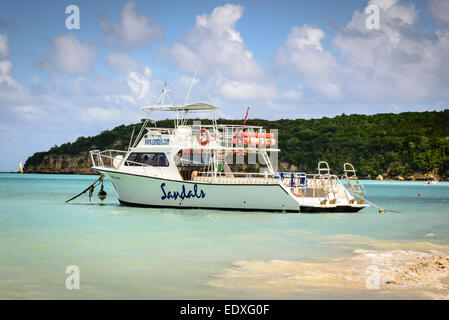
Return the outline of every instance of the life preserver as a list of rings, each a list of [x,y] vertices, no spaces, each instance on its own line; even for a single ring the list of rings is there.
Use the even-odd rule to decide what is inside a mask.
[[[274,133],[258,132],[247,132],[240,131],[236,132],[233,138],[233,144],[236,145],[258,145],[266,147],[274,146],[276,144],[276,140],[274,138]]]
[[[201,146],[206,146],[210,141],[210,134],[208,130],[204,128],[203,128],[198,132],[197,136],[197,140],[200,145],[201,143]],[[205,136],[205,139],[202,138]]]
[[[236,145],[242,146],[243,145],[248,145],[249,141],[249,139],[245,137],[245,138],[239,136],[235,138],[234,136],[233,140],[233,144]]]

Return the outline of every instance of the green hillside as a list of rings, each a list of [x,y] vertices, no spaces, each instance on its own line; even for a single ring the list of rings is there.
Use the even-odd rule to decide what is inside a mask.
[[[409,112],[398,114],[355,115],[342,115],[332,118],[288,120],[284,119],[272,121],[257,119],[249,119],[246,125],[258,125],[279,130],[279,161],[296,166],[300,171],[315,172],[318,160],[327,160],[335,173],[341,173],[344,161],[353,163],[360,175],[374,177],[382,173],[390,177],[399,176],[408,176],[433,173],[445,179],[449,178],[449,109],[439,112]],[[36,153],[26,161],[25,168],[36,167],[51,155],[59,155],[76,156],[93,149],[126,149],[134,125],[122,125],[92,137],[80,137],[74,142],[53,147],[49,151]],[[174,126],[171,120],[158,121],[158,126],[165,127]],[[218,123],[228,123],[241,124],[243,120],[229,120],[219,119]],[[141,123],[136,125],[136,132],[140,129]]]

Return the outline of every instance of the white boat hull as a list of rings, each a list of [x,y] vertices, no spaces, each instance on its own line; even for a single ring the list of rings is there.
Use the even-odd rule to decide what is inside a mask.
[[[269,211],[294,212],[356,212],[365,207],[365,205],[351,204],[327,205],[321,205],[317,202],[304,203],[304,199],[298,199],[292,195],[289,189],[280,184],[220,184],[184,181],[173,180],[147,176],[96,167],[91,168],[102,174],[111,181],[118,195],[119,201],[123,204],[133,206],[160,207],[193,208]]]

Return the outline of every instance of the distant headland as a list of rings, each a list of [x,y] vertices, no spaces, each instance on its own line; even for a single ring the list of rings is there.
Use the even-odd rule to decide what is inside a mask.
[[[246,124],[263,126],[268,129],[279,129],[279,146],[282,151],[279,155],[279,171],[298,171],[315,172],[318,161],[327,160],[334,173],[339,174],[343,172],[343,163],[348,162],[353,163],[360,177],[369,179],[390,180],[425,180],[434,177],[439,180],[449,180],[449,109],[443,111],[394,113],[370,115],[344,114],[331,118],[324,117],[319,119],[285,119],[277,120],[249,119]],[[98,135],[90,137],[80,137],[75,141],[56,146],[45,152],[38,152],[27,159],[24,168],[25,173],[80,174],[95,174],[90,169],[91,164],[88,151],[95,149],[111,149],[126,150],[134,127],[139,130],[142,123],[123,125],[102,132]],[[173,120],[158,121],[158,127],[173,127]],[[243,120],[226,120],[227,123],[241,124]],[[207,125],[208,120],[200,120]],[[224,122],[220,118],[217,123]]]

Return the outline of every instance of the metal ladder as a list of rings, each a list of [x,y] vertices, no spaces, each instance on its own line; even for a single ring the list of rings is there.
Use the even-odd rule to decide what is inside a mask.
[[[321,186],[326,198],[322,201],[320,203],[324,205],[326,202],[326,200],[329,201],[329,204],[335,204],[337,200],[336,195],[338,191],[336,187],[337,182],[334,175],[330,175],[330,169],[328,163],[325,161],[320,161],[318,164],[318,174],[320,178]]]
[[[330,174],[330,169],[328,163],[325,161],[320,161],[318,164],[318,173],[321,175],[325,175],[329,176]]]
[[[323,175],[317,174],[315,174],[309,183],[309,188],[311,188],[312,192],[312,197],[320,198],[319,199],[321,205],[325,205],[329,199],[328,196],[324,190],[324,184],[325,186]],[[324,192],[319,192],[320,190]]]
[[[352,164],[348,163],[344,163],[344,178],[346,179],[349,189],[350,192],[353,196],[355,198],[349,201],[352,204],[356,200],[358,204],[362,204],[365,201],[364,196],[365,192],[366,194],[366,189],[360,181],[356,174],[356,171]]]
[[[261,151],[263,152],[259,152],[259,156],[262,156],[263,161],[266,166],[267,166],[269,173],[274,174],[274,170],[272,166],[271,162],[268,155],[266,151]]]

